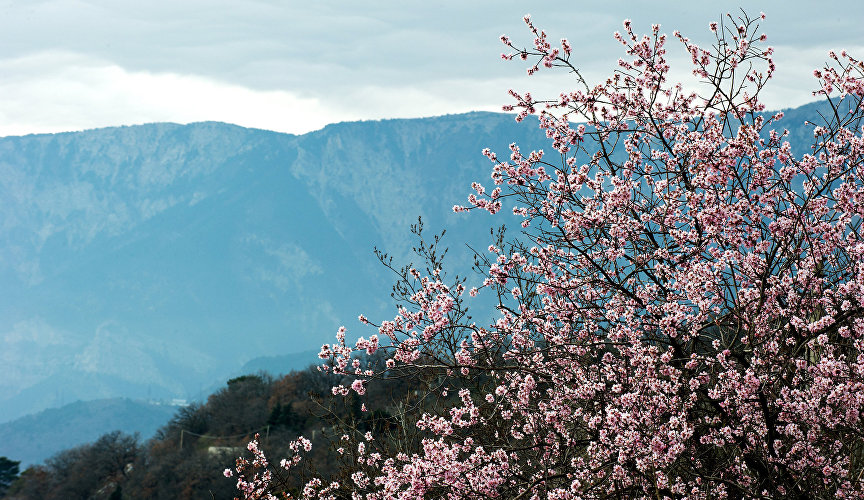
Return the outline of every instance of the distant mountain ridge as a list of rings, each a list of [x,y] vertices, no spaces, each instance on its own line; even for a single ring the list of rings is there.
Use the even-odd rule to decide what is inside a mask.
[[[148,439],[175,414],[177,407],[164,404],[156,404],[122,398],[113,398],[86,402],[79,401],[57,408],[49,409],[8,422],[0,424],[0,456],[14,457],[22,463],[22,468],[41,462],[53,455],[58,451],[94,441],[101,435],[118,429],[128,434],[139,433],[142,439]]]
[[[488,164],[479,151],[486,146],[505,148],[511,140],[536,136],[535,127],[519,126],[507,115],[476,113],[435,118],[337,124],[301,137],[216,123],[142,125],[58,134],[0,138],[0,358],[0,422],[69,401],[116,397],[204,397],[204,387],[224,378],[254,356],[314,349],[331,340],[339,324],[357,328],[356,315],[392,316],[387,300],[392,277],[373,259],[373,245],[405,257],[409,252],[408,226],[422,213],[430,228],[484,239],[491,218],[456,216],[449,208],[464,199],[471,181],[488,176]]]
[[[239,370],[239,374],[254,374],[262,372],[275,376],[285,375],[293,371],[299,371],[321,362],[317,355],[320,350],[311,350],[283,355],[267,356],[258,357],[248,361]]]
[[[355,321],[360,312],[372,318],[389,318],[395,312],[388,300],[393,277],[371,256],[374,245],[394,254],[399,264],[409,257],[412,241],[407,227],[422,214],[430,233],[446,228],[454,266],[464,273],[471,262],[464,241],[485,248],[489,227],[514,218],[452,213],[451,206],[464,202],[473,180],[489,184],[490,162],[479,153],[487,146],[505,156],[512,141],[525,150],[551,147],[532,119],[517,125],[511,115],[481,112],[430,118],[343,123],[298,136],[209,122],[180,125],[166,123],[0,139],[0,423],[69,401],[119,397],[197,399],[253,358],[316,349],[331,339],[340,324],[361,336],[369,333]],[[789,111],[783,125],[806,136],[802,117],[812,115],[819,107],[811,105]]]

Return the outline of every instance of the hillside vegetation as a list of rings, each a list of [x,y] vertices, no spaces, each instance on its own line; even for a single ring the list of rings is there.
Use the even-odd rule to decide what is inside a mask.
[[[332,408],[326,398],[334,381],[333,376],[319,372],[314,367],[277,378],[264,374],[242,376],[229,380],[226,386],[209,397],[205,403],[182,407],[150,440],[143,442],[136,436],[117,431],[105,434],[94,442],[58,453],[43,464],[26,468],[4,497],[10,499],[131,498],[176,499],[232,498],[236,495],[235,480],[224,477],[221,471],[234,464],[235,457],[244,454],[247,441],[259,433],[262,446],[276,456],[287,452],[279,447],[302,434],[319,445],[309,463],[319,471],[335,469],[337,464],[329,452],[327,428],[332,418],[370,421],[358,404]],[[389,391],[378,390],[377,399],[382,402]]]

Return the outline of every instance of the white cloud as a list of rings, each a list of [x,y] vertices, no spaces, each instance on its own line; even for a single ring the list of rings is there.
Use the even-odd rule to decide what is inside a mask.
[[[821,44],[808,47],[798,47],[790,45],[779,45],[775,47],[775,60],[777,64],[777,70],[773,80],[769,85],[768,94],[763,100],[770,109],[784,109],[815,101],[820,98],[812,96],[812,91],[819,87],[818,83],[813,74],[813,70],[822,68],[828,60],[828,51],[833,50],[839,52],[844,49],[848,50],[850,54],[860,59],[864,54],[864,45],[856,44],[841,46],[834,46]]]
[[[428,116],[479,110],[500,110],[501,105],[508,102],[507,81],[503,79],[470,80],[453,78],[426,82],[418,85],[392,86],[358,85],[346,87],[344,92],[320,92],[322,97],[303,97],[286,90],[260,90],[214,80],[200,76],[127,70],[117,65],[93,57],[66,52],[43,52],[38,54],[0,61],[0,74],[10,75],[0,81],[0,136],[71,131],[111,126],[158,122],[186,123],[211,120],[232,123],[243,126],[299,134],[318,129],[329,123],[352,120]]]
[[[126,70],[120,66],[82,55],[62,52],[46,52],[34,55],[0,61],[0,73],[14,76],[0,81],[0,135],[55,132],[128,124],[167,121],[183,123],[212,120],[228,122],[244,126],[296,133],[301,133],[320,128],[328,123],[358,118],[312,98],[299,97],[288,91],[255,90],[198,76]]]
[[[560,71],[548,80],[524,78],[524,63],[503,64],[496,56],[505,48],[496,39],[503,32],[530,46],[531,37],[519,20],[527,9],[554,40],[566,35],[577,48],[576,62],[592,83],[610,74],[623,49],[610,37],[626,16],[641,33],[658,21],[665,32],[677,29],[699,41],[708,35],[707,24],[724,11],[738,12],[738,5],[730,0],[659,7],[648,3],[593,4],[581,2],[565,8],[512,2],[449,2],[408,6],[394,0],[353,5],[331,0],[302,3],[295,2],[212,0],[130,2],[111,0],[54,0],[11,3],[0,19],[0,98],[0,135],[61,131],[159,121],[186,122],[212,120],[299,134],[344,120],[426,116],[474,110],[496,110],[509,101],[505,90],[539,87],[541,96],[554,96],[575,82]],[[820,4],[775,0],[759,5],[769,15],[763,26],[771,44],[777,44],[777,78],[763,96],[768,107],[787,107],[809,102],[811,67],[820,65],[828,48],[845,49],[860,55],[855,21],[861,17],[862,3],[849,0],[827,8]],[[670,57],[680,49],[670,41]]]

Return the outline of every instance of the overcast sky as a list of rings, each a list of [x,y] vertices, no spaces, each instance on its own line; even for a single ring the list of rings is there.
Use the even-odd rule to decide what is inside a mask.
[[[707,40],[707,25],[726,11],[737,12],[738,3],[688,1],[648,2],[519,2],[475,0],[443,1],[303,0],[0,0],[0,135],[52,132],[159,121],[187,122],[213,120],[293,133],[307,132],[337,121],[435,115],[473,110],[496,110],[509,101],[507,89],[539,89],[555,95],[568,88],[568,76],[561,72],[529,79],[521,62],[502,62],[499,36],[505,32],[516,41],[531,42],[520,17],[527,13],[556,40],[566,36],[576,48],[575,61],[589,78],[598,79],[610,73],[623,51],[612,38],[624,18],[631,18],[637,31],[648,31],[655,21],[669,34],[676,28],[692,38]],[[776,50],[777,77],[762,99],[773,109],[811,102],[812,69],[822,64],[829,49],[845,49],[864,58],[864,2],[786,1],[753,3],[753,16],[761,10],[768,16],[761,26]],[[684,61],[676,41],[669,50],[673,61]]]

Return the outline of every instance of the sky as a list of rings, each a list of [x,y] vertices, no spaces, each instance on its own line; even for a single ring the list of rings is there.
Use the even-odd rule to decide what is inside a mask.
[[[599,81],[609,75],[624,52],[612,36],[625,18],[632,19],[636,32],[646,32],[657,22],[667,34],[677,29],[695,40],[709,40],[707,26],[726,12],[738,13],[738,3],[685,1],[623,2],[574,1],[538,2],[489,1],[255,0],[0,0],[0,136],[56,132],[164,121],[183,123],[211,120],[290,133],[305,133],[339,121],[430,116],[478,110],[495,111],[510,102],[507,89],[528,90],[553,97],[568,89],[573,77],[561,72],[544,72],[528,79],[524,62],[502,62],[500,35],[507,33],[515,42],[532,42],[521,19],[526,13],[555,40],[567,37],[577,50],[573,60],[589,81]],[[810,2],[789,0],[772,2],[747,2],[754,17],[764,10],[768,18],[761,25],[776,53],[777,73],[762,99],[772,110],[812,102],[813,69],[822,65],[828,51],[845,49],[864,58],[864,36],[859,26],[864,17],[864,1]],[[669,50],[674,75],[687,83],[686,56],[674,41]]]

